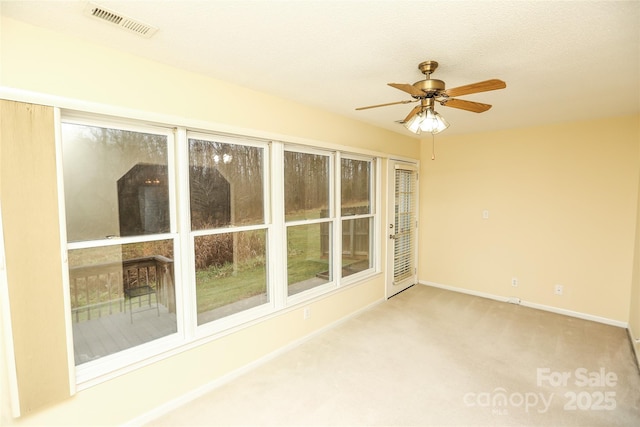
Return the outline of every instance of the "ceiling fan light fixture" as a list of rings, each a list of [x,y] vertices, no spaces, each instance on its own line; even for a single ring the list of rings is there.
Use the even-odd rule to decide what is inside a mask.
[[[405,123],[405,127],[410,131],[416,134],[420,134],[423,132],[434,134],[440,133],[449,127],[449,123],[438,113],[434,111],[430,106],[429,108],[424,109],[415,115],[408,121]]]
[[[424,120],[425,116],[425,112],[426,111],[422,110],[416,114],[403,125],[410,131],[416,134],[420,134],[422,130],[421,129],[421,124]]]
[[[449,123],[438,113],[433,110],[431,107],[426,110],[425,118],[422,122],[420,127],[422,131],[428,132],[434,134],[440,133],[449,127]]]

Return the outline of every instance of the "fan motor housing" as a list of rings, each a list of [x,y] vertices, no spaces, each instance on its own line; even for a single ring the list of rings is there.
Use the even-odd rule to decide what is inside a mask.
[[[445,88],[445,82],[441,80],[435,79],[425,79],[427,80],[422,80],[414,83],[413,85],[414,87],[423,91],[427,94],[430,93],[434,93],[439,91],[443,91]]]

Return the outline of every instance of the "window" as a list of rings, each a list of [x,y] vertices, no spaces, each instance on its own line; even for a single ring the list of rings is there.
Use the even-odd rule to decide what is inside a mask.
[[[119,129],[64,122],[62,130],[63,175],[65,198],[71,308],[72,312],[75,364],[79,365],[177,332],[176,310],[174,286],[174,247],[176,235],[172,232],[171,186],[172,166],[169,160],[173,137],[168,133]]]
[[[265,219],[265,145],[259,146],[244,145],[237,142],[221,142],[208,136],[189,137],[189,178],[190,212],[195,264],[195,277],[197,308],[197,324],[201,325],[269,302],[267,275],[267,253],[266,246],[268,234]]]
[[[79,381],[86,381],[171,349],[226,330],[336,289],[374,272],[375,209],[374,196],[375,160],[357,155],[234,136],[225,136],[165,127],[83,119],[75,116],[63,120],[61,144],[71,310],[75,359]]]
[[[373,163],[371,159],[343,158],[341,160],[341,182],[342,254],[341,276],[346,277],[373,268],[372,248],[374,243],[372,239],[374,223],[372,182],[373,178]]]
[[[334,216],[330,202],[332,182],[331,177],[332,157],[326,153],[284,151],[284,184],[287,255],[287,287],[289,296],[308,290],[333,281],[332,261],[333,251],[333,220]]]

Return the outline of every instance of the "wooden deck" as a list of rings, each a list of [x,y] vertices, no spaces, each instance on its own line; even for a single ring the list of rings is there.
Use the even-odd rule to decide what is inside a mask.
[[[141,311],[141,307],[134,307],[133,317],[128,311],[120,312],[73,324],[75,365],[77,365],[145,343],[177,332],[176,313],[170,313],[166,307],[159,305],[159,315],[154,306],[152,310]]]

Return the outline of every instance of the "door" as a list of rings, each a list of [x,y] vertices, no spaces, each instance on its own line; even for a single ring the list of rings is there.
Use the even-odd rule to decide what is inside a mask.
[[[418,207],[417,203],[418,179],[417,166],[414,164],[390,160],[388,185],[389,197],[389,212],[388,217],[390,221],[388,228],[389,253],[387,273],[387,299],[396,294],[417,283],[417,211]]]

